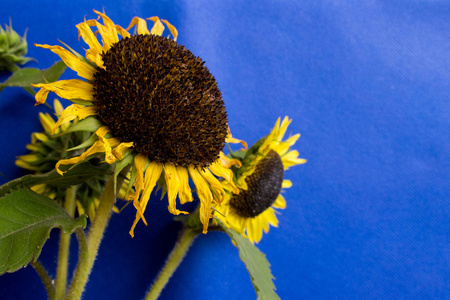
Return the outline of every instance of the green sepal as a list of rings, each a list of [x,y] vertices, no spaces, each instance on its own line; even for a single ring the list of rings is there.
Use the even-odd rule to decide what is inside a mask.
[[[131,150],[128,150],[123,159],[117,162],[116,162],[114,174],[114,188],[115,186],[114,192],[114,196],[117,197],[117,177],[122,170],[128,166],[133,163],[134,157]]]
[[[257,299],[264,300],[280,299],[275,291],[276,289],[273,280],[274,278],[270,269],[270,265],[265,256],[259,249],[246,238],[234,230],[224,225],[219,219],[215,219],[222,228],[230,237],[238,249],[240,258],[244,263],[248,271],[257,295]]]
[[[96,118],[91,116],[79,121],[71,126],[66,130],[60,133],[60,134],[54,135],[51,137],[57,137],[73,132],[83,131],[94,132],[98,129],[104,125]]]
[[[84,228],[87,222],[86,215],[82,215],[78,219],[74,219],[60,206],[52,200],[42,195],[36,193],[30,190],[22,189],[13,191],[0,199],[0,275],[6,272],[14,272],[31,262],[37,260],[46,241],[49,237],[50,231],[54,228],[58,227],[66,233],[71,234],[76,228]]]

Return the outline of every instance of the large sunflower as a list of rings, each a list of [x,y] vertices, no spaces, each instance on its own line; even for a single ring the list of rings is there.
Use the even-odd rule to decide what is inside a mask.
[[[248,237],[250,241],[258,243],[261,239],[263,231],[267,233],[270,225],[278,227],[278,221],[275,214],[277,209],[285,209],[286,201],[281,194],[283,188],[288,188],[292,186],[292,181],[284,179],[284,171],[292,166],[305,163],[305,159],[298,158],[299,152],[291,149],[301,134],[294,135],[283,141],[286,130],[291,121],[286,116],[280,125],[280,117],[269,135],[260,140],[247,151],[234,154],[240,157],[242,165],[239,169],[235,168],[234,181],[240,192],[236,194],[228,182],[222,182],[225,189],[231,191],[226,194],[224,201],[215,207],[216,212],[214,216],[220,219],[228,226]]]
[[[225,142],[240,142],[229,135],[226,112],[220,91],[214,78],[201,60],[184,47],[176,43],[177,29],[167,21],[153,16],[145,20],[135,16],[126,29],[116,24],[104,13],[94,10],[98,18],[84,21],[76,26],[79,34],[89,47],[84,57],[66,45],[66,49],[60,46],[35,45],[50,50],[60,56],[67,66],[84,79],[61,80],[53,83],[32,85],[40,89],[36,95],[37,104],[44,103],[50,91],[74,103],[64,110],[53,128],[54,132],[62,125],[75,119],[81,120],[67,131],[87,130],[96,132],[81,145],[88,149],[79,156],[60,160],[56,165],[57,171],[62,175],[69,164],[73,166],[95,155],[101,155],[108,164],[116,163],[116,172],[131,164],[129,183],[130,194],[127,199],[132,200],[137,212],[129,235],[134,236],[134,229],[140,218],[147,225],[144,214],[151,193],[157,183],[168,196],[168,209],[173,214],[187,213],[176,208],[177,195],[182,205],[193,200],[188,178],[193,181],[200,201],[200,219],[203,224],[203,232],[207,231],[212,205],[221,201],[226,193],[216,176],[221,177],[233,186],[231,165],[239,162],[227,158],[221,151]],[[161,36],[165,28],[163,23],[167,25],[173,39]],[[153,26],[149,31],[146,20],[153,21]],[[128,31],[134,27],[134,35]],[[101,37],[101,44],[97,38],[98,33]],[[96,27],[96,32],[92,31],[91,27]]]

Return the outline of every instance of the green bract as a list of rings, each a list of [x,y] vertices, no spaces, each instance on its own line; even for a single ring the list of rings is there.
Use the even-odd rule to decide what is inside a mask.
[[[12,26],[5,25],[5,30],[0,25],[0,70],[8,70],[13,72],[18,68],[16,64],[22,65],[34,59],[25,56],[28,50],[27,48],[26,31],[23,37],[19,36],[12,28]]]

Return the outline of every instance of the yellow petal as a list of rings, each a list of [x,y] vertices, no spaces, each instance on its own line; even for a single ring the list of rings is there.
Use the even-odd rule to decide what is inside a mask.
[[[218,202],[220,203],[223,199],[225,192],[221,184],[217,178],[213,176],[209,169],[206,168],[202,170],[199,170],[199,172],[207,182],[213,192],[214,199]]]
[[[219,160],[218,162],[224,167],[229,169],[230,168],[234,165],[241,167],[241,165],[242,165],[240,161],[236,159],[231,159],[224,155],[225,154],[221,151],[219,154]]]
[[[213,197],[208,184],[205,180],[200,174],[197,168],[193,167],[189,167],[189,172],[190,176],[193,181],[196,188],[196,191],[200,201],[200,207],[199,211],[200,215],[200,220],[203,225],[203,233],[207,232],[208,225],[211,214],[211,206]]]
[[[94,76],[93,76],[96,71],[92,66],[82,61],[77,57],[69,51],[65,49],[60,46],[55,46],[35,44],[35,46],[47,49],[49,49],[60,57],[67,66],[76,72],[79,76],[84,78],[88,80],[94,80]]]
[[[84,81],[76,79],[72,79],[70,80],[62,80],[47,84],[32,84],[33,87],[37,87],[42,89],[35,96],[37,103],[41,104],[45,102],[49,91],[53,92],[62,98],[69,99],[80,99],[89,101],[93,101],[93,93],[94,95],[93,85]],[[40,92],[45,89],[45,92]]]
[[[79,163],[83,161],[89,156],[98,153],[103,152],[107,152],[110,147],[109,145],[105,145],[105,140],[104,138],[100,138],[99,140],[95,142],[92,146],[79,156],[68,159],[63,159],[58,161],[55,167],[57,171],[60,175],[64,175],[65,171],[61,171],[59,167],[62,165],[73,165]],[[107,153],[106,155],[105,153],[105,158],[108,157],[107,163],[111,158]],[[110,153],[110,148],[109,151]]]
[[[192,202],[193,200],[192,192],[189,186],[189,178],[188,171],[183,167],[177,167],[177,174],[180,181],[180,188],[179,192],[180,204],[184,204],[188,202]]]
[[[84,22],[77,24],[76,27],[78,30],[79,37],[81,36],[85,43],[89,46],[89,50],[91,50],[92,55],[96,56],[100,56],[104,50],[102,46],[100,44],[97,38],[94,34],[91,29],[91,26],[87,23],[89,22]]]
[[[289,180],[283,180],[282,184],[282,188],[288,188],[292,187],[292,182]]]
[[[47,113],[45,114],[41,112],[39,114],[39,118],[41,123],[43,127],[45,132],[48,133],[52,132],[52,129],[55,123],[55,122],[51,116]]]
[[[138,34],[150,34],[149,30],[148,32],[147,24],[145,20],[138,17],[134,17],[127,28],[126,29],[127,31],[133,27],[135,24],[137,29]]]
[[[128,142],[130,143],[122,143],[118,144],[118,146],[114,148],[113,153],[115,157],[119,160],[122,160],[126,151],[130,148],[133,147],[133,142]]]
[[[281,209],[285,209],[286,207],[286,202],[283,196],[282,195],[278,195],[277,199],[275,201],[272,205],[272,207]]]
[[[226,143],[241,143],[244,147],[245,148],[240,150],[247,150],[248,147],[246,142],[245,141],[234,138],[233,138],[230,130],[228,127],[228,134],[225,140]]]
[[[167,164],[164,164],[164,174],[166,186],[167,186],[168,202],[169,203],[168,208],[169,212],[175,215],[179,215],[180,213],[187,214],[187,212],[181,211],[177,209],[176,208],[176,199],[180,185],[180,181],[178,177],[178,173],[176,168],[175,165],[169,163],[165,163]]]
[[[61,103],[58,99],[55,99],[53,104],[56,115],[59,117],[62,113],[64,109]]]
[[[307,162],[307,160],[306,159],[298,158],[299,152],[295,150],[289,152],[288,153],[281,157],[283,165],[285,170],[289,169],[289,167],[300,164],[303,164]]]
[[[144,175],[144,171],[148,160],[147,156],[140,153],[135,157],[134,162],[134,164],[136,168],[137,172],[136,178],[134,186],[135,186],[135,193],[131,196],[133,201],[133,204],[137,211],[137,213],[135,221],[132,228],[133,229],[135,225],[139,220],[141,217],[146,225],[147,225],[146,221],[143,215],[143,212],[141,206],[139,202],[139,196],[144,187],[144,181],[143,183]]]
[[[103,41],[103,46],[105,51],[109,50],[112,44],[116,43],[119,41],[115,24],[114,23],[110,18],[106,16],[107,15],[98,11],[94,10],[95,13],[99,15],[102,19],[104,24],[104,26],[100,24],[97,21],[97,27],[102,37]]]
[[[227,187],[233,192],[236,194],[239,194],[239,190],[235,185],[233,182],[233,174],[232,170],[226,168],[220,165],[219,163],[215,162],[209,166],[210,171],[216,176],[224,178],[225,182],[221,182],[221,185],[224,185],[224,183],[227,183]]]
[[[143,193],[141,197],[141,206],[144,211],[145,209],[151,194],[156,184],[162,173],[163,168],[163,164],[156,162],[151,162],[147,168],[145,172],[145,179],[144,184]]]
[[[177,40],[178,32],[176,28],[166,20],[161,19],[161,21],[167,25],[169,30],[174,38],[174,42],[175,41]]]
[[[156,35],[161,36],[163,32],[165,27],[164,26],[161,22],[159,18],[155,16],[156,17],[151,17],[147,18],[147,20],[151,20],[155,23],[154,24],[152,28],[150,33]]]
[[[58,120],[53,127],[52,132],[52,134],[54,134],[57,128],[63,124],[67,123],[77,118],[81,120],[89,116],[97,114],[96,109],[97,108],[93,106],[89,106],[85,107],[75,104],[71,104],[73,105],[68,106],[62,113]]]

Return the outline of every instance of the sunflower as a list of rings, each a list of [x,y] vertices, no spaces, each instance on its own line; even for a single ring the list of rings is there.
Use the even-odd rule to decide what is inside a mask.
[[[223,202],[215,207],[215,212],[214,216],[221,220],[227,226],[231,227],[245,236],[253,243],[261,240],[263,230],[266,234],[271,226],[278,227],[278,221],[275,214],[277,209],[284,209],[287,203],[282,195],[282,189],[292,187],[292,181],[284,179],[284,171],[292,166],[305,163],[305,159],[298,158],[299,152],[291,149],[301,134],[294,135],[283,141],[284,136],[290,121],[287,116],[280,124],[280,117],[269,135],[260,140],[247,151],[233,152],[232,156],[240,157],[243,166],[234,169],[234,182],[240,193],[235,193],[228,182],[222,182],[224,188],[228,191]]]
[[[157,184],[168,197],[168,211],[175,215],[188,213],[177,209],[176,197],[182,205],[193,200],[189,179],[193,180],[200,203],[200,219],[203,225],[203,232],[206,233],[213,205],[222,201],[225,195],[225,191],[216,176],[223,178],[237,191],[232,182],[231,166],[240,162],[227,158],[221,151],[226,142],[240,143],[229,134],[226,111],[217,83],[203,61],[176,41],[178,32],[168,21],[153,17],[145,19],[134,17],[126,29],[116,24],[104,13],[94,10],[99,18],[87,20],[76,25],[79,35],[88,46],[84,57],[68,46],[35,45],[56,52],[66,65],[84,79],[61,80],[53,83],[32,85],[41,89],[36,94],[36,104],[45,103],[49,91],[73,102],[62,113],[51,131],[56,132],[58,127],[75,119],[80,121],[68,131],[86,130],[96,132],[82,144],[88,149],[79,156],[59,160],[55,168],[61,175],[68,168],[99,154],[109,164],[116,163],[116,173],[127,166],[131,165],[127,199],[132,201],[137,213],[129,234],[134,237],[134,229],[140,218],[147,225],[144,213],[152,191]],[[162,37],[165,23],[172,37]],[[148,29],[146,19],[153,22],[152,29]],[[97,38],[98,33],[101,37],[101,43]],[[134,27],[134,34],[128,31]]]

